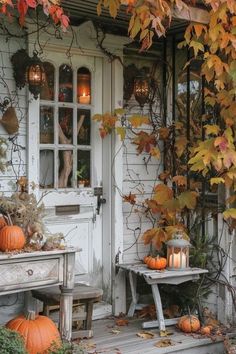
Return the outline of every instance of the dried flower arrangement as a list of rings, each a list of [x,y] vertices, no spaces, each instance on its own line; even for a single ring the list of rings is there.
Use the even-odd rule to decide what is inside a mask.
[[[25,190],[20,192],[14,193],[9,197],[3,196],[0,197],[0,212],[4,215],[8,215],[14,225],[20,226],[22,228],[26,238],[26,245],[24,251],[48,250],[57,249],[64,249],[64,236],[60,233],[56,234],[52,234],[48,232],[45,228],[43,223],[44,211],[45,211],[43,203],[38,203],[36,199],[34,194],[28,194]]]

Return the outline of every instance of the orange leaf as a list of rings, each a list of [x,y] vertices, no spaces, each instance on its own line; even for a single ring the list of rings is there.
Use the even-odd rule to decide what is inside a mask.
[[[153,199],[157,201],[159,205],[160,204],[163,205],[163,203],[170,199],[172,199],[173,195],[173,193],[172,189],[167,186],[168,185],[162,184],[158,184],[154,189],[155,193]]]
[[[186,176],[178,175],[177,175],[173,177],[172,181],[174,182],[179,186],[186,186],[187,184],[187,180]]]

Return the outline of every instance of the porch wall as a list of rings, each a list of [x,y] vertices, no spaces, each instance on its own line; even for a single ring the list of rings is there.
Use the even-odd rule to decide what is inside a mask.
[[[16,96],[16,89],[15,82],[13,78],[13,72],[10,59],[12,54],[18,50],[25,47],[25,43],[24,39],[17,38],[17,39],[1,36],[0,43],[1,52],[0,59],[0,103],[4,102],[4,98],[8,98],[12,101],[12,106],[15,107],[20,126],[18,134],[10,137],[0,123],[0,136],[6,139],[8,143],[7,158],[9,165],[5,172],[0,172],[0,192],[8,195],[17,190],[17,180],[22,176],[26,176],[27,152],[26,148],[27,144],[26,133],[27,135],[27,102],[26,89],[18,90]],[[5,296],[0,296],[0,324],[2,324],[9,320],[22,311],[24,297],[22,293]],[[14,27],[10,29],[14,31]]]

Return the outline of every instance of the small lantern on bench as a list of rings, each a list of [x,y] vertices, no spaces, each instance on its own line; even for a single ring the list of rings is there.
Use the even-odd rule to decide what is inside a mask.
[[[185,270],[189,268],[189,249],[191,245],[189,241],[185,240],[181,232],[179,232],[175,234],[174,238],[170,240],[166,243],[167,245],[167,265],[169,270]]]

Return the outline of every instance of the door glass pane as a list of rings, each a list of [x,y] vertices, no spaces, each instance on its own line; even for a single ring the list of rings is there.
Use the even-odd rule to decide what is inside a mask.
[[[73,142],[73,109],[71,108],[66,108],[62,107],[64,108],[59,108],[59,125],[58,129],[59,139],[58,138],[59,144],[72,144]]]
[[[54,151],[52,150],[41,150],[40,153],[40,179],[39,184],[40,182],[40,188],[54,188]]]
[[[60,66],[59,71],[59,101],[62,102],[72,102],[73,100],[73,72],[70,66],[65,64],[64,64]]]
[[[90,141],[91,137],[90,138],[91,123],[90,114],[91,116],[90,110],[83,110],[79,109],[77,113],[77,144],[80,145],[90,145]]]
[[[91,181],[90,162],[90,151],[78,150],[77,165],[77,183],[78,187],[90,187],[91,185]]]
[[[73,151],[71,150],[59,150],[58,159],[58,187],[61,188],[68,188],[72,187],[73,183],[72,184],[73,168]]]
[[[54,111],[53,107],[45,106],[41,106],[40,109],[40,144],[53,144],[54,142]]]
[[[50,100],[50,101],[54,100],[54,86],[55,74],[55,70],[54,66],[51,63],[45,62],[43,64],[45,72],[45,82],[42,87],[40,95],[40,99],[46,100]]]
[[[91,75],[90,71],[86,68],[84,67],[82,67],[78,69],[77,76],[77,99],[78,103],[83,104],[90,104],[91,102]]]

